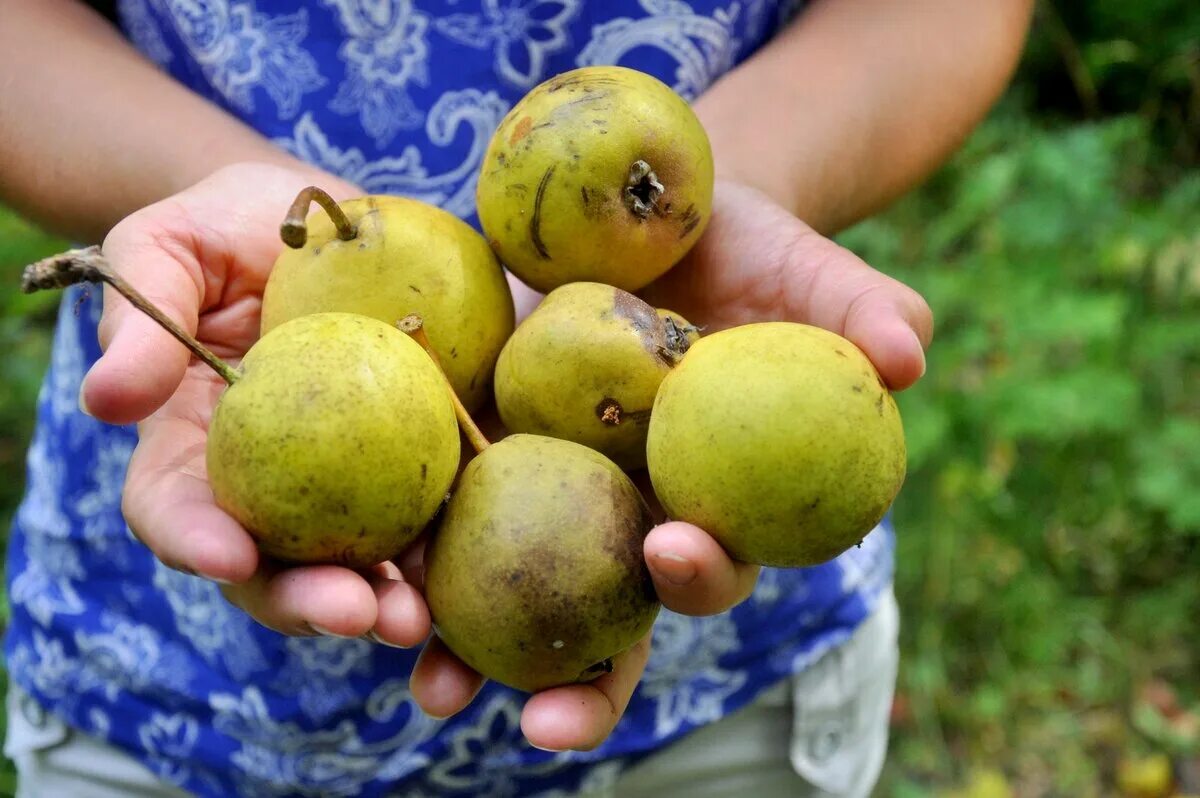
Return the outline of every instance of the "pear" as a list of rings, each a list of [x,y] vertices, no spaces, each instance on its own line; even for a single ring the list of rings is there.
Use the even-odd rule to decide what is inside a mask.
[[[693,345],[681,363],[662,381],[653,409],[647,443],[648,469],[655,492],[671,518],[694,523],[709,532],[738,560],[773,566],[807,566],[827,561],[856,544],[882,519],[901,487],[906,472],[906,451],[900,414],[890,393],[868,358],[851,342],[833,333],[806,325],[777,322],[746,325],[706,336]]]
[[[513,301],[502,269],[481,235],[456,216],[432,205],[403,197],[367,196],[338,203],[312,187],[302,192],[284,224],[283,237],[289,245],[278,257],[264,290],[261,329],[264,334],[288,320],[309,313],[335,311],[359,313],[390,323],[411,314],[419,314],[457,394],[470,409],[478,408],[488,396],[495,360],[514,326]],[[317,200],[323,207],[304,218],[310,200]]]
[[[423,348],[395,327],[368,317],[344,313],[319,313],[300,317],[275,328],[249,348],[238,369],[230,366],[192,338],[113,271],[95,246],[50,258],[27,267],[22,285],[27,292],[88,281],[105,281],[184,344],[228,383],[213,411],[206,443],[207,476],[216,504],[242,524],[267,556],[298,563],[333,563],[355,568],[367,567],[396,556],[426,527],[442,504],[458,468],[460,448],[454,405],[444,377]]]
[[[362,568],[394,557],[424,529],[442,503],[456,473],[460,454],[458,427],[442,375],[421,347],[393,326],[368,317],[344,313],[321,313],[298,317],[273,329],[252,347],[241,363],[239,380],[225,391],[212,417],[206,452],[209,479],[217,504],[247,528],[266,555],[293,562],[324,562]]]
[[[533,691],[592,679],[613,668],[611,659],[647,635],[660,608],[643,556],[642,543],[652,524],[649,509],[636,487],[612,461],[578,443],[518,433],[489,446],[468,464],[439,522],[425,556],[424,591],[436,633],[457,656],[484,676],[520,690]]]
[[[642,72],[615,66],[593,66],[565,72],[533,88],[500,123],[485,154],[477,188],[477,208],[485,235],[502,262],[524,282],[543,293],[570,282],[595,281],[635,292],[668,270],[693,246],[710,220],[713,186],[713,160],[708,136],[688,103],[665,84]]]
[[[645,467],[645,445],[650,413],[660,383],[688,348],[689,340],[684,330],[690,327],[680,316],[662,316],[652,307],[627,291],[596,283],[572,283],[553,290],[516,329],[499,356],[495,379],[495,395],[498,412],[506,428],[512,432],[533,433],[574,441],[603,453],[627,470]]]

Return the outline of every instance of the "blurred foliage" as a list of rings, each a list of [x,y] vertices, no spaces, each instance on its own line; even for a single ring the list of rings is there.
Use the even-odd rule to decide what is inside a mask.
[[[1195,166],[1200,160],[1200,4],[1192,0],[1066,0],[1039,2],[1035,27],[1022,61],[1015,88],[1027,98],[1029,111],[1043,118],[1086,117],[1136,113],[1143,119],[1154,144],[1152,161]]]
[[[1039,20],[1014,89],[946,169],[894,209],[843,234],[841,243],[924,293],[936,313],[938,330],[924,381],[900,397],[910,448],[910,477],[896,507],[899,542],[897,587],[904,613],[902,669],[891,754],[881,794],[905,796],[1173,795],[1200,791],[1200,646],[1195,632],[1200,600],[1200,363],[1200,4],[1158,0],[1146,3],[1090,2],[1039,6]]]
[[[934,181],[887,214],[846,233],[842,242],[923,293],[936,313],[938,330],[925,379],[900,397],[910,449],[910,477],[896,508],[899,543],[897,587],[905,613],[901,709],[890,768],[902,783],[921,787],[948,782],[988,783],[1004,770],[1018,785],[1016,795],[1093,795],[1112,782],[1120,753],[1141,747],[1192,756],[1200,750],[1200,734],[1195,727],[1173,749],[1152,723],[1135,724],[1135,689],[1152,681],[1178,691],[1183,707],[1199,708],[1200,647],[1194,635],[1200,592],[1200,368],[1200,170],[1184,173],[1163,193],[1141,196],[1132,186],[1146,166],[1146,122],[1137,116],[1049,129],[1009,106],[998,112]]]
[[[1016,82],[999,107],[946,168],[891,211],[842,235],[842,243],[924,293],[938,318],[926,379],[900,397],[910,449],[910,477],[896,508],[899,539],[897,590],[904,610],[902,671],[893,717],[895,737],[880,794],[901,798],[1200,794],[1200,579],[1200,258],[1200,4],[1192,0],[1043,2]],[[0,212],[0,405],[0,521],[6,526],[20,491],[37,387],[48,354],[54,299],[18,295],[17,267],[65,245]],[[0,767],[0,793],[12,774]]]
[[[0,360],[0,541],[6,540],[11,519],[24,488],[24,455],[33,430],[36,399],[50,351],[52,322],[58,299],[51,293],[25,295],[21,293],[18,278],[21,266],[64,248],[64,244],[0,207],[0,352],[4,352]],[[0,757],[0,795],[15,795],[16,778],[12,763]],[[6,593],[0,589],[0,630],[7,624],[8,606]],[[0,694],[7,689],[7,674],[0,667]],[[0,710],[0,737],[7,726],[5,713]]]
[[[50,236],[13,214],[0,209],[0,352],[4,353],[0,364],[0,472],[0,530],[7,531],[12,513],[22,493],[25,449],[32,432],[34,417],[34,404],[50,351],[50,331],[58,297],[52,292],[24,296],[20,291],[19,276],[21,266],[65,248],[64,242]]]

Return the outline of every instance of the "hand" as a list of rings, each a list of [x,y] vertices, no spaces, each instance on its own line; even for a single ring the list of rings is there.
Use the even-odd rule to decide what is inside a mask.
[[[816,233],[760,191],[731,182],[716,184],[712,218],[701,240],[683,261],[641,293],[652,305],[674,310],[709,333],[739,324],[778,320],[807,323],[839,333],[861,347],[893,391],[909,387],[925,373],[924,349],[932,338],[933,322],[929,307],[918,293],[872,268],[850,252]],[[759,568],[732,560],[710,536],[691,524],[672,522],[657,526],[648,536],[643,550],[663,604],[678,612],[700,616],[725,611],[747,597],[753,588]]]
[[[335,566],[284,567],[260,557],[251,535],[215,505],[207,480],[204,452],[211,412],[226,384],[205,365],[191,362],[188,350],[108,288],[98,336],[105,353],[86,376],[80,402],[93,416],[116,425],[139,421],[139,442],[129,465],[123,495],[123,512],[132,531],[168,566],[223,582],[226,597],[266,626],[288,635],[328,634],[351,637],[369,634],[386,643],[413,646],[425,639],[431,623],[423,600],[411,583],[402,580],[402,564],[386,563],[362,573]],[[298,190],[314,182],[342,199],[363,193],[332,176],[305,170],[247,164],[227,167],[182,193],[132,214],[110,232],[103,252],[117,270],[156,305],[223,358],[238,358],[257,340],[262,290],[281,245],[277,228]]]

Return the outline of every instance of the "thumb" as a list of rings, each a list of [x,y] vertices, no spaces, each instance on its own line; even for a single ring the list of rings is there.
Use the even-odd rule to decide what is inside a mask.
[[[933,335],[933,319],[929,306],[921,295],[902,283],[874,269],[843,247],[813,232],[797,240],[787,261],[784,283],[790,296],[788,304],[800,320],[837,332],[860,347],[876,367],[890,388],[901,391],[918,381],[925,371],[925,349]]]
[[[104,353],[86,376],[79,397],[84,410],[93,416],[112,425],[137,422],[152,414],[173,395],[183,378],[192,355],[165,330],[106,285],[99,338]],[[154,219],[155,205],[132,216],[112,230],[102,250],[114,269],[162,312],[194,336],[204,287],[196,253]]]

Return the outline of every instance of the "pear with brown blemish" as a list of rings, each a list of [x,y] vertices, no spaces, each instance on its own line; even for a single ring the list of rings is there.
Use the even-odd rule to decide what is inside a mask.
[[[671,518],[696,524],[711,534],[737,559],[769,566],[808,566],[827,561],[856,544],[882,519],[901,487],[907,467],[904,434],[897,405],[871,362],[853,343],[829,331],[806,325],[779,322],[747,325],[707,335],[692,346],[683,361],[663,379],[651,416],[647,447],[649,473],[657,496]]]
[[[593,66],[562,73],[532,89],[501,122],[484,156],[477,191],[477,209],[486,237],[502,262],[527,284],[544,293],[570,282],[595,281],[635,292],[666,272],[696,243],[710,218],[713,187],[713,159],[707,135],[688,103],[667,86],[646,73],[615,66]]]
[[[502,269],[481,235],[456,216],[424,202],[396,196],[367,196],[338,203],[311,186],[299,195],[280,232],[288,245],[278,258],[264,290],[261,327],[264,334],[288,320],[310,313],[335,311],[357,313],[391,323],[410,314],[419,314],[457,394],[472,410],[482,405],[488,396],[496,357],[514,327],[513,301]],[[314,199],[321,205],[305,218],[309,205]]]
[[[89,281],[109,284],[186,346],[226,382],[209,422],[205,449],[206,477],[217,505],[247,529],[265,555],[294,563],[332,563],[360,569],[394,558],[425,529],[441,505],[457,471],[461,451],[455,413],[444,377],[422,347],[391,325],[348,312],[309,314],[279,325],[253,345],[236,368],[217,357],[157,309],[113,270],[96,247],[53,257],[27,267],[22,285],[27,292]]]
[[[448,647],[467,664],[490,679],[529,692],[592,679],[612,669],[612,659],[647,635],[660,608],[643,556],[643,541],[652,525],[650,511],[638,490],[616,464],[594,451],[573,442],[518,433],[489,446],[466,466],[425,554],[424,589],[435,630]]]
[[[505,427],[512,432],[538,434],[574,441],[603,453],[626,470],[645,467],[645,447],[651,409],[660,383],[690,346],[689,332],[695,330],[679,314],[661,313],[627,291],[596,283],[572,283],[553,290],[509,338],[497,363],[495,383],[496,405]]]
[[[459,658],[487,678],[527,692],[591,680],[613,669],[613,659],[647,635],[661,607],[643,557],[643,542],[652,525],[651,513],[639,490],[615,463],[585,446],[544,436],[516,434],[490,445],[460,402],[454,404],[460,426],[478,454],[465,468],[425,550],[424,592],[436,633]],[[404,319],[399,325],[431,352],[418,319]]]

